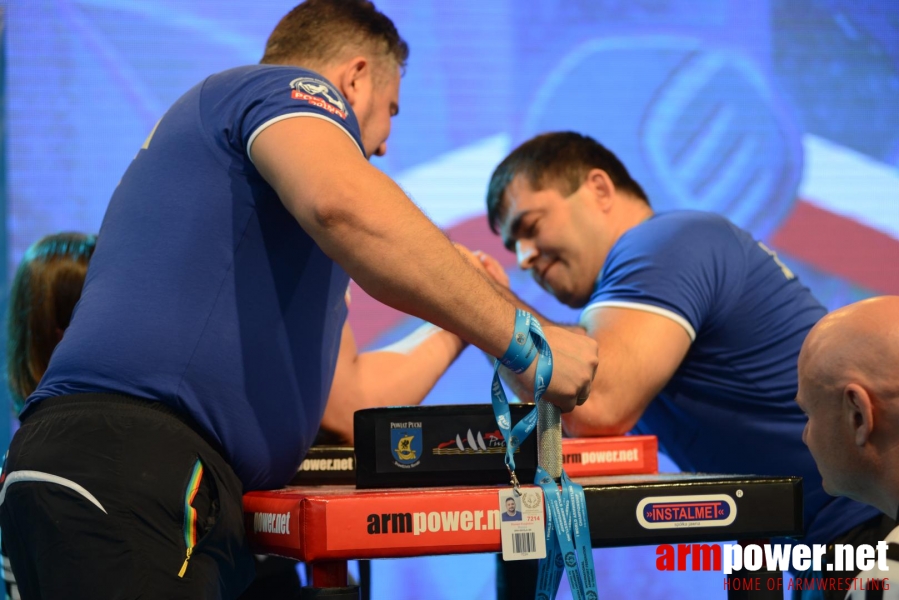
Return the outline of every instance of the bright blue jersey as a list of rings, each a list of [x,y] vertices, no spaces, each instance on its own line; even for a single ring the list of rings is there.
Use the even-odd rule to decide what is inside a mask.
[[[684,470],[703,472],[803,476],[806,535],[810,543],[823,543],[878,513],[877,509],[825,494],[814,460],[801,439],[806,419],[796,403],[798,353],[809,329],[827,312],[770,250],[724,218],[710,213],[680,211],[658,214],[625,233],[611,249],[582,319],[600,307],[623,307],[661,314],[681,324],[693,341],[685,359],[661,394],[648,406],[636,430],[657,435],[666,453]]]
[[[301,69],[281,66],[249,66],[211,76],[181,97],[165,114],[124,175],[107,209],[81,298],[70,325],[29,405],[50,397],[87,392],[121,393],[165,403],[192,417],[220,446],[247,490],[280,487],[292,476],[317,432],[332,380],[346,308],[347,273],[327,257],[284,207],[272,187],[265,182],[249,158],[254,139],[266,126],[286,118],[320,118],[334,123],[363,150],[358,124],[345,99],[321,76]]]

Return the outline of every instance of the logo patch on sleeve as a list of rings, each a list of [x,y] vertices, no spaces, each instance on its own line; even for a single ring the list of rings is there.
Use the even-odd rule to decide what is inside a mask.
[[[347,106],[335,88],[325,81],[309,77],[299,77],[290,82],[292,90],[290,95],[293,99],[305,101],[312,105],[336,115],[345,120],[347,116]]]

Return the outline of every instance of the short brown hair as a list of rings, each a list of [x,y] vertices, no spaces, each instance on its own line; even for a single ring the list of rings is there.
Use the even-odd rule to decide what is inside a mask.
[[[75,305],[80,298],[90,258],[95,247],[96,236],[77,233],[61,233],[44,237],[28,249],[18,268],[11,288],[7,324],[7,369],[8,383],[16,412],[20,411],[26,398],[35,390],[46,370],[52,353],[59,341],[59,334],[68,327]]]
[[[589,171],[594,168],[605,171],[618,190],[625,191],[649,204],[648,198],[641,186],[630,175],[623,163],[609,150],[591,137],[574,132],[557,132],[543,134],[523,143],[511,153],[496,167],[488,186],[487,201],[488,223],[494,233],[498,233],[497,227],[503,207],[505,191],[517,175],[523,175],[533,191],[539,191],[549,188],[557,189],[565,198],[574,193],[583,183]]]
[[[261,64],[298,64],[304,66],[313,66],[327,63],[341,57],[347,50],[360,49],[371,52],[376,56],[391,57],[402,71],[405,67],[409,52],[408,45],[400,36],[392,21],[376,9],[373,3],[365,0],[308,0],[296,7],[283,17],[269,37]]]

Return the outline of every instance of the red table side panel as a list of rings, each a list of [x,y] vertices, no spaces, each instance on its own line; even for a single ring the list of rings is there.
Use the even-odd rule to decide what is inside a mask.
[[[243,506],[246,532],[252,548],[261,553],[264,546],[264,553],[275,554],[292,558],[300,558],[304,541],[305,503],[300,499],[279,492],[255,492],[244,495]]]
[[[489,552],[500,551],[498,487],[480,488],[401,490],[372,490],[360,491],[348,486],[300,488],[292,495],[291,488],[270,492],[254,492],[244,495],[244,508],[252,548],[305,561],[351,558],[371,558]],[[258,524],[267,522],[262,515],[283,514],[290,512],[290,533],[263,531]]]

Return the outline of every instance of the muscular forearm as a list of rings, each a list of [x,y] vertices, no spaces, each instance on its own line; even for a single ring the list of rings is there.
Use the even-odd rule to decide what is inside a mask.
[[[503,355],[511,337],[514,320],[514,307],[494,290],[454,248],[442,232],[412,203],[392,180],[371,165],[333,125],[313,119],[288,119],[283,125],[291,125],[290,121],[301,121],[303,136],[311,143],[301,146],[295,145],[291,126],[271,127],[261,133],[254,146],[254,158],[263,175],[275,189],[286,207],[325,253],[343,267],[362,288],[377,300],[451,331],[494,356]],[[275,153],[289,149],[296,164],[304,165],[305,175],[296,170],[277,168],[284,158]]]
[[[514,293],[511,289],[500,284],[493,280],[490,280],[493,287],[506,300],[517,308],[520,308],[529,312],[538,318],[541,323],[550,322],[545,316],[540,313],[533,307],[527,303]]]
[[[573,411],[562,416],[563,427],[566,433],[573,437],[588,437],[618,435],[624,435],[635,427],[643,411],[623,410],[621,409],[643,403],[638,400],[629,401],[625,398],[622,404],[616,403],[614,399],[601,393],[592,393],[586,402]],[[594,386],[598,382],[594,378]]]
[[[425,324],[399,342],[381,349],[359,354],[335,382],[322,422],[323,427],[340,435],[349,442],[353,443],[353,415],[359,409],[390,406],[416,405],[422,402],[441,376],[466,346],[459,337],[430,324]]]
[[[645,364],[645,358],[641,358],[643,345],[630,343],[630,335],[640,335],[636,326],[632,332],[623,327],[605,329],[600,338],[600,363],[593,380],[593,384],[589,398],[571,413],[563,416],[563,426],[568,434],[577,437],[612,435],[623,435],[635,426],[647,406],[659,391],[664,382],[661,378],[650,377],[648,368],[643,371],[645,375],[641,378],[639,365]]]
[[[669,382],[689,349],[691,340],[682,326],[669,318],[644,311],[610,307],[592,311],[584,317],[591,336],[597,341],[600,359],[589,398],[571,413],[563,416],[563,425],[569,434],[577,436],[619,435],[630,431],[637,423],[651,402]]]
[[[406,199],[397,197],[401,192],[386,177],[380,176],[380,190],[369,189],[370,205],[363,211],[349,211],[332,220],[318,231],[316,237],[323,249],[345,268],[357,283],[371,295],[384,303],[453,331],[493,356],[503,355],[510,338],[514,316],[514,307],[502,298],[455,250],[442,233],[435,227]],[[363,189],[352,193],[365,198]]]

